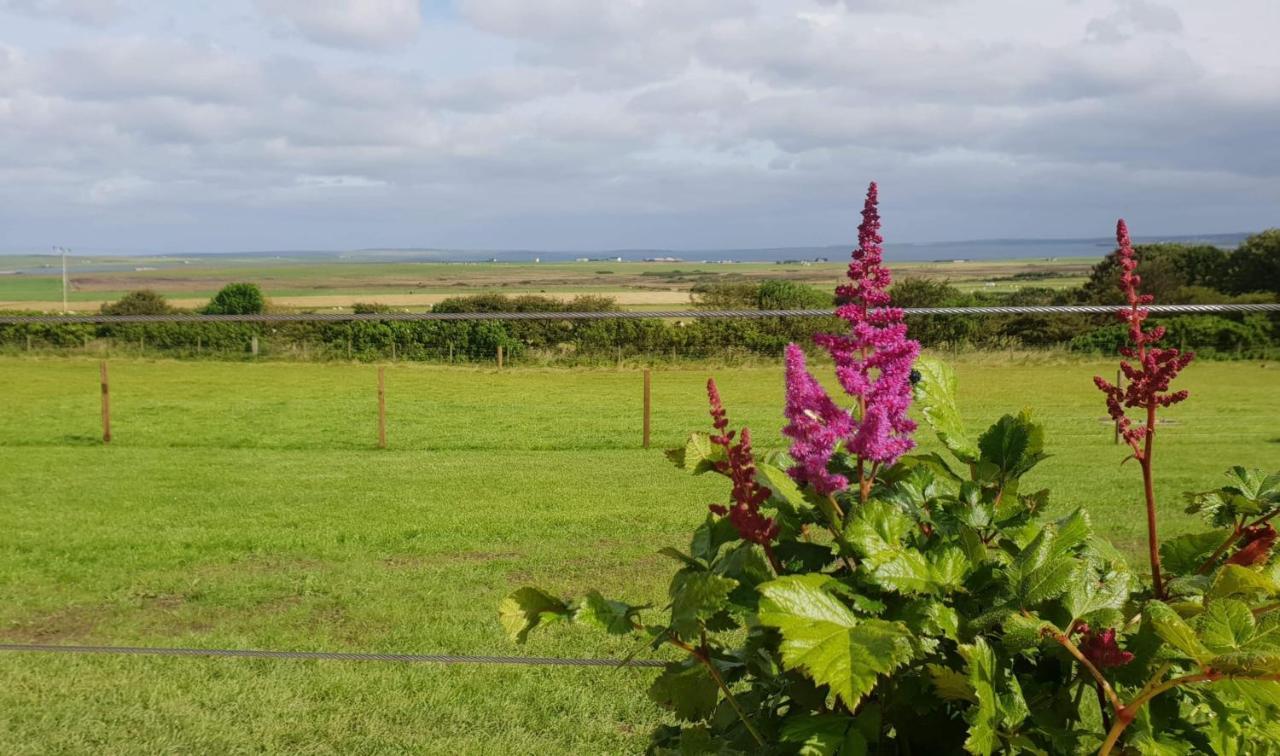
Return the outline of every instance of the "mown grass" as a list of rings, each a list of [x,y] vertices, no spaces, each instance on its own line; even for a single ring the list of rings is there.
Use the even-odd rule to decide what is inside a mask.
[[[81,359],[0,359],[0,597],[0,641],[435,653],[618,656],[631,647],[581,630],[556,629],[517,649],[501,637],[495,605],[511,589],[532,582],[569,595],[590,586],[661,607],[670,565],[654,551],[683,542],[710,502],[725,496],[721,481],[681,475],[658,452],[706,424],[701,369],[654,374],[654,450],[639,450],[641,382],[635,371],[489,370],[394,365],[387,368],[390,449],[376,450],[376,369],[372,366],[112,361],[113,444],[99,444],[97,362]],[[300,751],[304,753],[422,751],[436,753],[637,752],[657,715],[642,694],[653,672],[604,669],[415,666],[343,663],[0,654],[0,753]],[[1114,366],[1055,357],[996,355],[959,361],[964,412],[975,425],[1027,405],[1048,424],[1051,457],[1027,483],[1053,488],[1056,507],[1088,506],[1098,526],[1136,555],[1143,533],[1136,468],[1123,466],[1090,376]],[[1280,365],[1205,363],[1191,366],[1181,382],[1194,396],[1168,413],[1157,462],[1167,533],[1187,527],[1177,493],[1214,486],[1228,464],[1277,467],[1280,456]],[[716,370],[733,419],[751,424],[761,446],[780,445],[782,387],[778,368]]]

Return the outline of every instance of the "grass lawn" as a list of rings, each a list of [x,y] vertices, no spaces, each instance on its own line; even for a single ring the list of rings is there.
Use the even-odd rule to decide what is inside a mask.
[[[671,563],[653,553],[663,545],[682,544],[710,501],[724,500],[727,486],[711,477],[689,478],[670,467],[659,451],[707,424],[702,369],[654,374],[654,450],[640,451],[640,380],[637,372],[467,369],[400,365],[387,367],[390,449],[375,449],[376,368],[357,365],[112,361],[113,444],[99,444],[97,362],[76,358],[0,359],[0,643],[31,642],[511,655],[615,656],[630,647],[572,627],[539,634],[523,649],[506,643],[496,622],[495,605],[510,589],[532,582],[570,595],[590,586],[661,607]],[[259,752],[620,753],[641,751],[649,727],[660,718],[643,695],[653,670],[414,666],[389,664],[0,654],[0,753]],[[1135,555],[1144,531],[1138,472],[1113,443],[1092,374],[1114,375],[1114,365],[1042,356],[971,356],[958,361],[964,411],[975,425],[1030,405],[1048,425],[1050,458],[1025,483],[1053,488],[1056,507],[1089,506],[1099,527]],[[1194,363],[1180,380],[1193,399],[1168,411],[1156,458],[1167,533],[1187,527],[1178,493],[1216,486],[1227,465],[1280,467],[1280,364]],[[732,420],[751,424],[759,447],[780,445],[782,389],[779,368],[717,370]]]

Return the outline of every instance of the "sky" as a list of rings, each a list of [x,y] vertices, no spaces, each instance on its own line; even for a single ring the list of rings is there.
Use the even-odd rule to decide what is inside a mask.
[[[1122,215],[1137,236],[1249,231],[1280,225],[1280,2],[1271,0],[561,0],[0,0],[0,251],[44,251],[56,244],[79,250],[173,252],[380,248],[504,249],[741,248],[853,243],[865,185],[878,181],[887,241],[1107,236]]]

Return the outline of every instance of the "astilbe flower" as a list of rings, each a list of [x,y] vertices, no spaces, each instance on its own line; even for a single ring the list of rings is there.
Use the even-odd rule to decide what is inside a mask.
[[[1079,644],[1079,650],[1098,670],[1126,665],[1133,660],[1135,654],[1120,649],[1116,641],[1116,629],[1108,628],[1099,632],[1090,628],[1087,624],[1082,623],[1077,626],[1077,631],[1082,634]]]
[[[727,460],[717,463],[717,469],[732,480],[731,505],[712,504],[709,508],[715,514],[728,517],[743,539],[764,546],[766,550],[779,533],[779,527],[773,519],[762,514],[758,508],[771,496],[771,491],[757,482],[749,428],[743,426],[736,445],[733,441],[736,432],[728,430],[728,419],[715,382],[709,379],[707,385],[710,411],[717,434],[711,437],[711,441],[725,449]]]
[[[787,417],[791,422],[783,432],[794,441],[790,452],[797,462],[790,472],[798,481],[811,483],[823,494],[847,488],[848,481],[842,476],[828,474],[825,467],[839,442],[862,463],[890,465],[915,446],[911,436],[917,425],[906,415],[912,398],[911,380],[912,366],[919,353],[919,343],[908,338],[902,310],[890,307],[891,274],[884,265],[876,183],[869,184],[859,229],[859,242],[848,269],[848,283],[837,287],[837,315],[850,324],[849,334],[818,334],[814,342],[828,350],[834,360],[836,376],[845,392],[857,400],[857,414],[840,416],[839,409],[805,367],[799,348],[792,344],[788,349],[787,376]],[[869,481],[860,475],[864,499]]]
[[[1249,567],[1265,563],[1269,558],[1277,540],[1277,530],[1269,523],[1246,527],[1239,543],[1239,549],[1227,560],[1227,564]]]
[[[804,352],[795,343],[786,347],[785,362],[787,388],[785,414],[789,422],[782,432],[793,440],[790,452],[796,464],[790,472],[797,481],[809,482],[819,494],[825,495],[848,488],[846,476],[829,472],[828,466],[838,444],[850,435],[853,429],[853,421],[848,411],[837,405],[807,369]]]
[[[1141,278],[1136,272],[1138,261],[1125,223],[1122,218],[1117,224],[1117,256],[1121,267],[1120,288],[1126,297],[1128,308],[1118,314],[1127,323],[1130,344],[1120,349],[1122,356],[1136,360],[1136,365],[1122,359],[1120,368],[1128,383],[1123,388],[1112,384],[1100,376],[1095,376],[1094,382],[1105,395],[1109,415],[1117,424],[1123,437],[1139,461],[1145,458],[1144,442],[1155,432],[1151,420],[1157,407],[1168,407],[1188,398],[1188,391],[1169,392],[1170,382],[1195,358],[1193,353],[1155,346],[1166,335],[1163,325],[1145,331],[1143,324],[1149,315],[1149,310],[1142,306],[1152,302],[1152,296],[1140,293]],[[1126,408],[1140,408],[1148,411],[1148,421],[1135,423],[1126,415]]]

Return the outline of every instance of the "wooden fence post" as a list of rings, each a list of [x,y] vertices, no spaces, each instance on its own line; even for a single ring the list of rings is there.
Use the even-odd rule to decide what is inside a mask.
[[[651,416],[651,370],[647,368],[643,371],[643,448],[647,450],[650,446]]]
[[[111,430],[109,389],[108,368],[107,363],[104,359],[100,364],[101,406],[101,410],[103,430],[103,443],[110,443],[112,438]]]
[[[454,359],[454,346],[452,340],[448,344],[449,350],[448,355],[448,359],[449,363],[453,363]]]
[[[503,367],[504,357],[504,349],[502,345],[497,345],[497,367],[500,371]]]
[[[391,343],[391,359],[394,363],[397,359],[397,350],[396,341],[393,339]]]
[[[257,335],[253,335],[251,338],[251,344],[250,342],[252,356],[258,356],[259,352],[259,340]]]
[[[385,368],[379,365],[378,372],[378,447],[382,449],[386,449],[386,422],[385,399]]]

